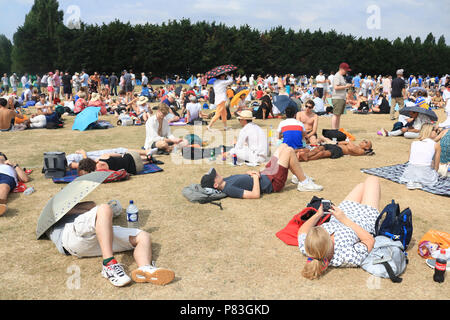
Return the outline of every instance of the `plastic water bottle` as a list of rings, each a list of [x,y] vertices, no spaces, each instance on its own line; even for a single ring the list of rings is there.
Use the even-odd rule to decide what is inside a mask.
[[[435,265],[435,272],[433,278],[434,281],[440,283],[444,282],[447,262],[446,252],[445,250],[441,250],[439,255],[436,260]]]
[[[130,228],[139,228],[139,211],[133,200],[130,200],[128,208],[126,209],[128,226]]]
[[[35,190],[34,187],[30,187],[26,189],[23,193],[24,195],[28,195],[32,194]]]
[[[226,161],[226,148],[224,145],[222,148],[222,161]]]
[[[211,150],[210,157],[210,161],[214,161],[216,160],[215,157],[215,148],[212,148]]]
[[[236,153],[233,153],[233,157],[232,155],[233,159],[233,165],[236,166],[237,166],[237,157]]]

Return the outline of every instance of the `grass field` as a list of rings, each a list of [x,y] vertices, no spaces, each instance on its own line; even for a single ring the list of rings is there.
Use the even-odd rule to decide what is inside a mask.
[[[222,199],[223,211],[214,205],[189,203],[181,194],[181,189],[191,183],[199,183],[201,176],[213,165],[224,175],[247,172],[248,167],[232,167],[219,160],[214,164],[204,161],[186,163],[176,156],[158,156],[164,163],[163,172],[132,177],[129,181],[101,185],[86,199],[102,203],[118,198],[124,206],[133,198],[139,208],[141,228],[151,233],[153,244],[153,258],[159,266],[170,268],[176,272],[175,281],[164,287],[134,283],[119,290],[101,277],[101,258],[78,259],[61,255],[50,240],[35,240],[35,233],[37,220],[44,206],[63,186],[52,183],[41,174],[43,153],[49,151],[63,151],[68,154],[82,148],[88,151],[118,147],[141,148],[145,139],[145,126],[117,127],[111,129],[81,132],[71,130],[74,117],[66,117],[65,128],[57,130],[33,130],[11,133],[1,133],[0,150],[23,167],[35,169],[28,184],[37,190],[32,195],[10,194],[9,211],[0,218],[0,299],[266,299],[450,299],[449,280],[440,285],[432,281],[433,271],[417,253],[417,243],[429,229],[450,231],[449,215],[450,199],[418,190],[408,191],[405,186],[381,179],[382,207],[393,199],[400,203],[401,208],[410,207],[413,213],[414,235],[408,251],[410,260],[401,284],[394,284],[386,279],[373,278],[361,269],[332,269],[320,280],[312,281],[302,278],[301,270],[307,259],[294,247],[287,246],[275,236],[309,201],[314,194],[339,203],[355,185],[367,177],[360,169],[403,163],[408,160],[410,141],[400,137],[385,138],[377,136],[375,132],[382,127],[391,128],[392,124],[387,115],[358,115],[348,114],[343,116],[341,126],[356,136],[357,140],[368,139],[372,141],[376,155],[369,157],[345,157],[335,160],[327,159],[302,164],[304,171],[325,188],[321,193],[300,193],[288,182],[283,192],[264,196],[257,200]],[[182,127],[175,131],[176,137],[198,129],[212,145],[221,141],[206,135],[205,128]],[[135,267],[132,252],[115,255],[130,273]],[[280,120],[255,120],[263,129],[276,128]],[[330,127],[330,118],[321,117],[318,131]],[[113,221],[118,225],[126,226],[125,214]],[[235,130],[240,128],[236,119],[228,122]],[[114,116],[105,116],[101,119],[115,122]],[[442,122],[445,113],[440,110],[438,114]],[[79,286],[72,280],[79,275]],[[221,128],[222,124],[218,122],[215,127]]]

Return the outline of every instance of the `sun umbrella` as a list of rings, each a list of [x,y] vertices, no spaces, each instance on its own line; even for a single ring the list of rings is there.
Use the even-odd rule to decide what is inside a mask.
[[[72,128],[72,130],[76,130],[83,131],[87,129],[89,125],[97,121],[98,119],[98,115],[101,109],[100,107],[87,107],[81,112],[77,115],[74,121]]]
[[[102,183],[112,173],[107,171],[97,171],[79,177],[70,183],[53,197],[46,205],[41,213],[37,223],[36,236],[38,239],[51,227],[56,223],[77,204]]]
[[[292,106],[293,107],[298,111],[298,108],[296,103],[289,97],[285,95],[278,95],[273,97],[273,104],[277,107],[281,114],[283,114],[288,106]]]
[[[418,106],[408,106],[403,108],[398,112],[401,114],[409,117],[410,116],[410,112],[417,112],[421,114],[423,114],[427,116],[433,121],[438,121],[438,118],[436,114],[433,110],[428,109]]]
[[[186,84],[186,80],[182,79],[179,79],[181,80],[177,81],[177,83],[182,84]]]
[[[413,87],[407,90],[410,92],[412,92],[421,91],[426,92],[426,89],[422,87]]]
[[[219,66],[211,70],[206,73],[207,78],[211,78],[216,77],[222,74],[233,71],[237,69],[237,67],[233,65],[221,65],[223,66]]]
[[[230,107],[231,105],[232,107],[238,104],[239,99],[244,95],[246,98],[250,91],[248,90],[242,90],[236,94],[232,99],[230,103]]]

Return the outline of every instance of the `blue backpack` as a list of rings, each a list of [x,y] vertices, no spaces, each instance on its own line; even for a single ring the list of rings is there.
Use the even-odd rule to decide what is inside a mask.
[[[403,245],[404,250],[406,250],[411,240],[413,231],[412,217],[412,213],[410,207],[400,212],[400,207],[393,199],[392,202],[386,206],[380,214],[376,221],[375,228],[375,236],[385,236],[395,241],[400,241]],[[385,215],[384,219],[381,223],[381,221]]]

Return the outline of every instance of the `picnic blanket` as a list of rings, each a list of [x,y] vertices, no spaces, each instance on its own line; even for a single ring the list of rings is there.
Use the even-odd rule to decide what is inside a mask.
[[[401,183],[400,179],[408,163],[400,164],[389,166],[382,167],[378,168],[365,169],[361,169],[361,172],[383,178],[397,183]],[[433,194],[446,196],[450,196],[450,179],[448,178],[440,177],[438,183],[432,187],[428,186],[423,186],[422,190]]]
[[[63,178],[54,178],[52,179],[54,183],[69,183],[76,179],[78,177],[76,168],[73,170],[69,170]],[[118,171],[111,171],[111,175],[105,180],[105,183],[110,182],[119,181],[128,179],[129,175],[127,173],[127,177],[121,173],[122,170]],[[148,164],[144,165],[144,170],[137,174],[139,175],[153,173],[163,171],[163,169],[154,164]]]
[[[179,121],[175,122],[172,122],[168,124],[171,126],[184,126],[188,123],[186,123],[186,119],[185,118],[181,118]]]

